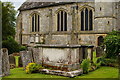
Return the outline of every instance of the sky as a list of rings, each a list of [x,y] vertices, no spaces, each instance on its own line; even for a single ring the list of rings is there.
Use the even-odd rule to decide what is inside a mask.
[[[19,10],[18,9],[22,4],[22,3],[26,1],[27,0],[0,0],[3,2],[12,2],[15,7],[15,10]]]
[[[0,0],[0,1],[2,1],[2,2],[12,2],[15,7],[15,10],[18,10],[18,8],[22,5],[23,2],[25,2],[26,0]],[[32,0],[32,1],[40,1],[40,2],[43,2],[44,1],[44,2],[54,2],[54,1],[67,1],[68,2],[71,1],[71,0]],[[103,2],[113,2],[114,1],[114,2],[117,2],[120,1],[120,0],[95,0],[96,2],[100,2],[103,1]],[[83,1],[83,0],[74,0],[74,1]],[[85,2],[86,0],[84,0]],[[73,1],[73,0],[72,0]],[[89,1],[90,1],[90,0]]]

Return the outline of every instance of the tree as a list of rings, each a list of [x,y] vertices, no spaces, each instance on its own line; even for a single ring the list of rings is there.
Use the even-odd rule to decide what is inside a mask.
[[[16,16],[15,18],[16,14],[16,10],[15,12],[14,7],[12,3],[10,2],[3,2],[2,5],[2,48],[7,48],[10,55],[11,54],[14,52],[19,52],[21,46],[14,40],[15,32],[15,25],[16,21],[15,23],[16,19]]]
[[[120,31],[114,31],[110,32],[105,38],[104,41],[106,48],[106,57],[109,58],[116,58],[120,52]]]
[[[16,11],[15,9],[14,11],[14,7],[12,3],[10,2],[3,2],[2,5],[2,40],[7,40],[7,37],[10,36],[14,37],[15,35],[15,25],[16,17],[15,17],[17,12]]]

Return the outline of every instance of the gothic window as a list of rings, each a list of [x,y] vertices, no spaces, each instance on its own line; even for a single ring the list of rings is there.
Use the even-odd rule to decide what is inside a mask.
[[[40,16],[39,15],[35,13],[35,14],[32,15],[32,32],[39,32],[40,30]]]
[[[81,31],[89,31],[93,30],[93,14],[92,10],[88,9],[89,8],[84,8],[81,12]]]
[[[64,11],[59,11],[57,14],[57,31],[67,31],[67,13]]]
[[[81,15],[81,31],[84,31],[84,12],[82,10]]]
[[[98,46],[101,46],[103,44],[104,40],[103,36],[99,36],[98,39]]]
[[[93,30],[93,19],[92,21],[93,17],[92,19],[93,15],[92,17],[93,14],[91,9],[89,12],[89,30]]]

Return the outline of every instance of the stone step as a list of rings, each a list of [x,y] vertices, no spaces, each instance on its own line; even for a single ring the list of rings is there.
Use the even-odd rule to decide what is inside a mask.
[[[75,77],[79,75],[83,74],[83,70],[81,69],[73,71],[65,72],[67,71],[55,70],[43,69],[42,70],[41,68],[40,73],[49,74],[62,76],[69,77],[73,78],[71,77]]]

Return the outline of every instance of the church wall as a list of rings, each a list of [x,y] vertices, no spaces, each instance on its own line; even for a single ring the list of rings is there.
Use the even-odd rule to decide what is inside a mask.
[[[117,15],[116,4],[111,2],[96,2],[95,5],[95,31],[100,32],[112,32],[110,31],[115,30],[116,24]]]
[[[78,41],[73,44],[91,44],[96,45],[96,36],[97,34],[101,33],[103,34],[112,31],[112,30],[118,28],[118,27],[115,28],[116,24],[116,16],[117,10],[114,10],[115,6],[113,3],[93,3],[87,2],[89,3],[80,3],[70,4],[59,6],[50,7],[46,8],[43,8],[31,10],[21,11],[22,21],[22,44],[28,44],[32,41],[33,42],[35,42],[36,34],[37,34],[39,41],[38,39],[38,43],[41,39],[42,38],[44,38],[46,44],[71,44],[73,42],[72,40]],[[93,14],[93,31],[81,31],[80,28],[80,12],[82,8],[83,8],[86,7],[90,8],[94,11],[96,11]],[[67,26],[68,24],[67,31],[63,31],[61,32],[57,31],[57,17],[56,13],[60,10],[63,10],[67,12],[68,13],[67,17],[68,21]],[[38,13],[40,16],[40,31],[38,32],[31,32],[31,22],[30,18],[33,13]],[[73,6],[77,6],[78,4],[78,9],[75,10],[75,17],[73,21],[73,18]],[[73,32],[77,33],[77,35],[76,36]],[[73,25],[73,23],[74,21],[75,25]],[[74,39],[71,38],[75,37],[74,38]],[[87,34],[88,33],[90,34]],[[96,35],[95,34],[96,32]]]
[[[91,44],[95,46],[98,46],[98,37],[103,36],[104,37],[108,34],[103,33],[99,34],[97,33],[95,34],[79,34],[78,37],[78,44],[87,45],[91,45]]]

